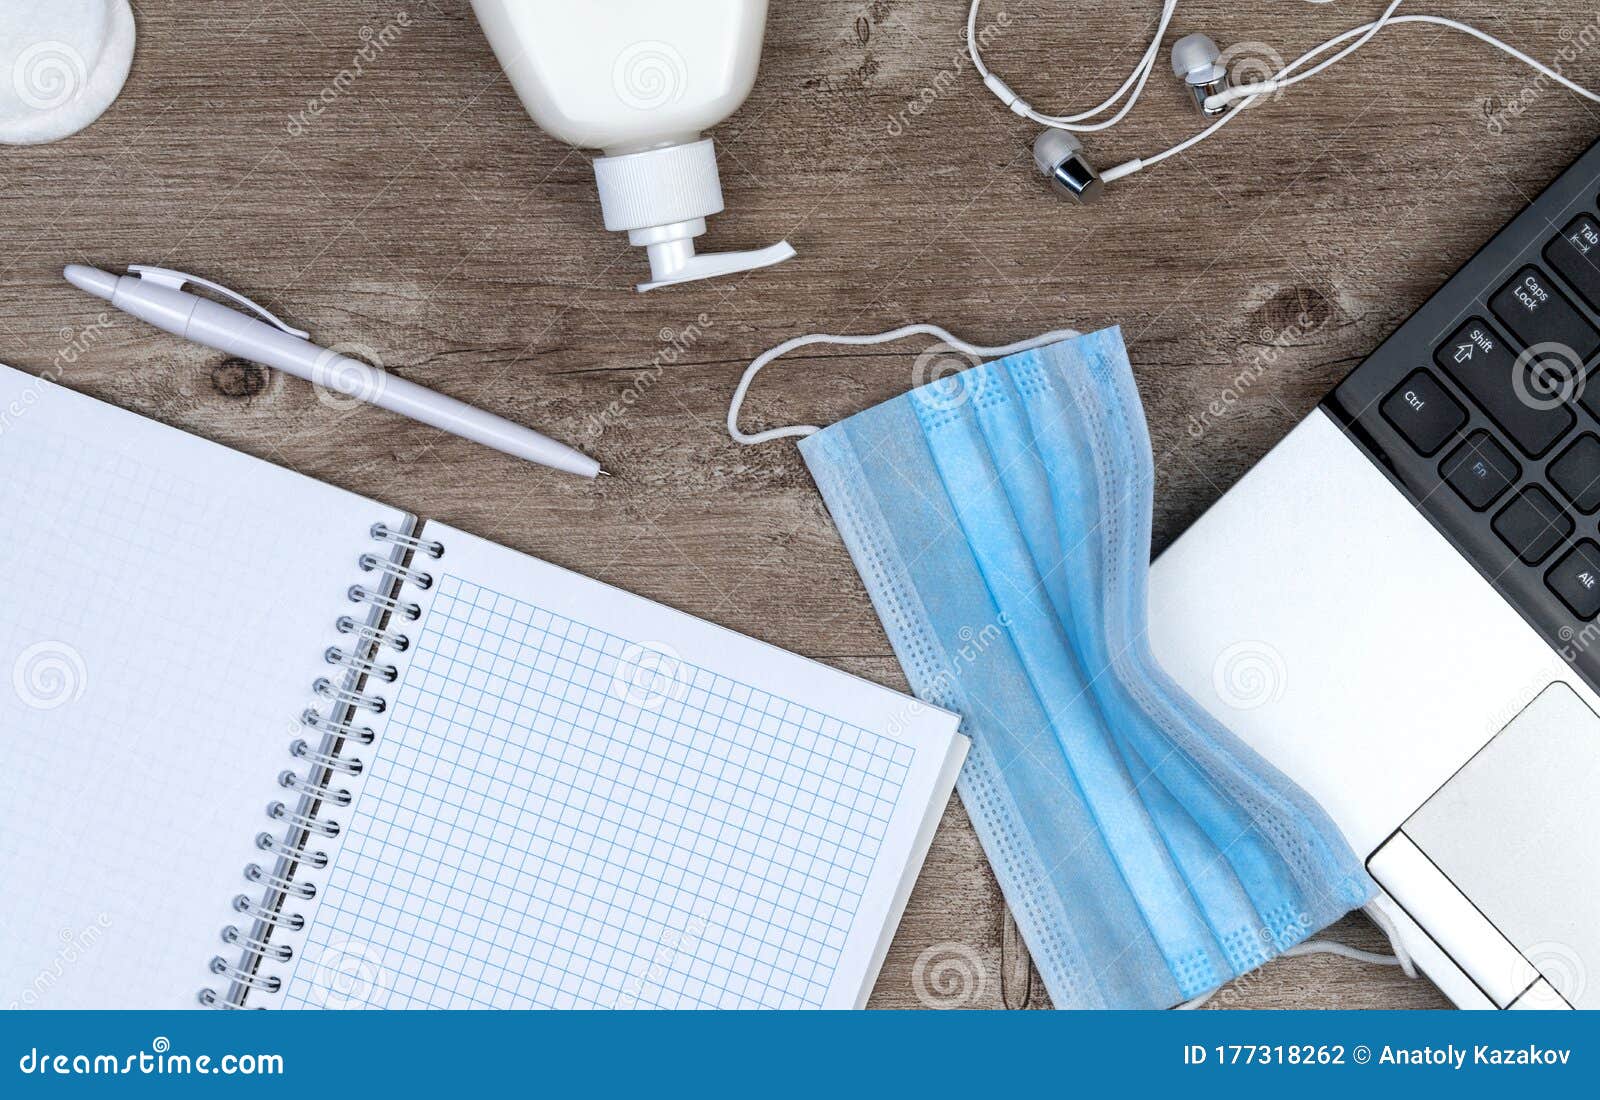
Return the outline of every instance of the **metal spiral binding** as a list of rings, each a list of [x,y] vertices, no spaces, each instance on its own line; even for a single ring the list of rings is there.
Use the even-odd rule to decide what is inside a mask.
[[[349,597],[352,602],[367,603],[384,611],[399,615],[409,621],[414,621],[421,616],[421,606],[414,602],[404,602],[379,594],[360,585],[353,585],[349,590]]]
[[[201,1005],[221,1009],[241,1008],[250,992],[275,993],[283,988],[283,978],[262,972],[263,964],[291,962],[294,948],[273,940],[274,933],[303,931],[306,917],[284,907],[316,897],[318,887],[303,876],[329,867],[330,856],[312,843],[339,836],[342,824],[326,812],[351,805],[352,793],[340,782],[361,775],[366,764],[347,750],[374,743],[374,728],[354,722],[360,713],[383,714],[388,699],[368,689],[398,680],[398,667],[380,659],[380,650],[406,651],[411,638],[389,624],[416,621],[422,616],[421,605],[400,599],[402,585],[430,588],[434,578],[410,564],[417,556],[443,557],[443,545],[379,524],[370,529],[371,538],[390,545],[389,554],[363,553],[357,561],[362,570],[380,575],[378,583],[351,585],[346,598],[364,609],[360,616],[341,615],[334,625],[348,640],[325,650],[324,658],[337,672],[317,680],[311,690],[325,705],[308,707],[300,717],[301,727],[319,738],[319,745],[300,737],[290,744],[290,754],[304,771],[284,770],[278,784],[297,797],[297,803],[273,802],[267,808],[268,817],[288,828],[284,836],[264,831],[256,837],[256,848],[274,858],[270,866],[252,862],[244,870],[245,879],[263,890],[259,895],[238,894],[231,907],[252,923],[223,928],[220,939],[242,953],[236,964],[219,954],[210,960],[209,970],[226,981],[222,989],[206,988],[198,993]]]
[[[281,925],[290,931],[300,931],[304,926],[304,917],[298,914],[287,914],[280,911],[270,911],[243,893],[234,898],[233,907],[236,911],[249,916],[262,923],[277,926]]]

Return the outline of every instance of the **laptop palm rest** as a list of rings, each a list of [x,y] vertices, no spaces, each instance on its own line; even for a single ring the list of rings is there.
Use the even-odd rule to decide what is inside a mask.
[[[1498,1004],[1510,1004],[1540,976],[1567,1003],[1578,1008],[1600,1008],[1600,866],[1600,720],[1565,683],[1549,686],[1430,798],[1369,861],[1369,868],[1382,887],[1427,928],[1450,927],[1453,943],[1440,943]]]

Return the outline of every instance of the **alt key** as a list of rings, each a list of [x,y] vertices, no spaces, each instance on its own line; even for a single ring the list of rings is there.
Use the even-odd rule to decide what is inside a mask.
[[[1584,620],[1590,620],[1600,613],[1600,545],[1586,539],[1580,541],[1553,566],[1546,575],[1547,585],[1575,615]]]

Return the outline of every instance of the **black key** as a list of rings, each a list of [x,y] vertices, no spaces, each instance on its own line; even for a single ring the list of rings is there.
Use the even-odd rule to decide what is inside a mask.
[[[1546,247],[1544,254],[1551,267],[1571,285],[1591,308],[1600,310],[1600,221],[1583,214],[1570,223],[1558,238]]]
[[[1600,546],[1589,540],[1581,540],[1546,573],[1546,585],[1580,618],[1586,620],[1593,619],[1600,610]]]
[[[1384,416],[1423,456],[1432,456],[1467,420],[1466,410],[1451,397],[1427,370],[1417,370],[1389,395],[1380,408]]]
[[[1493,520],[1492,528],[1522,561],[1530,565],[1537,565],[1574,532],[1573,521],[1550,495],[1537,486],[1530,486],[1520,491]]]
[[[1480,430],[1473,433],[1445,459],[1441,466],[1442,475],[1475,510],[1484,510],[1508,489],[1520,475],[1520,468],[1510,454],[1486,432]]]
[[[1589,374],[1580,396],[1580,402],[1595,418],[1600,418],[1600,369]]]
[[[1527,454],[1537,457],[1550,448],[1576,421],[1570,409],[1559,403],[1553,404],[1530,389],[1525,377],[1517,380],[1518,358],[1486,321],[1473,317],[1435,351],[1435,360]]]
[[[1584,433],[1547,466],[1547,477],[1583,513],[1590,514],[1600,509],[1600,439],[1589,433]]]
[[[1586,362],[1600,351],[1600,334],[1538,268],[1528,266],[1490,300],[1491,309],[1525,347],[1532,348],[1553,344],[1573,352],[1579,362]]]

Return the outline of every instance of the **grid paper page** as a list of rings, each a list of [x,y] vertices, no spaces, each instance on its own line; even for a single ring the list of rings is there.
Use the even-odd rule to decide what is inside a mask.
[[[195,1008],[198,990],[217,983],[206,964],[215,955],[239,956],[218,934],[236,915],[227,903],[250,885],[242,878],[271,799],[284,797],[276,775],[293,762],[287,750],[331,636],[373,521],[401,522],[403,514],[0,366],[0,578],[0,730],[6,749],[0,776],[0,1005],[27,1008]]]
[[[860,1002],[931,832],[961,757],[954,716],[505,550],[429,524],[448,549],[411,658],[281,1003],[293,1007],[842,1007]]]

